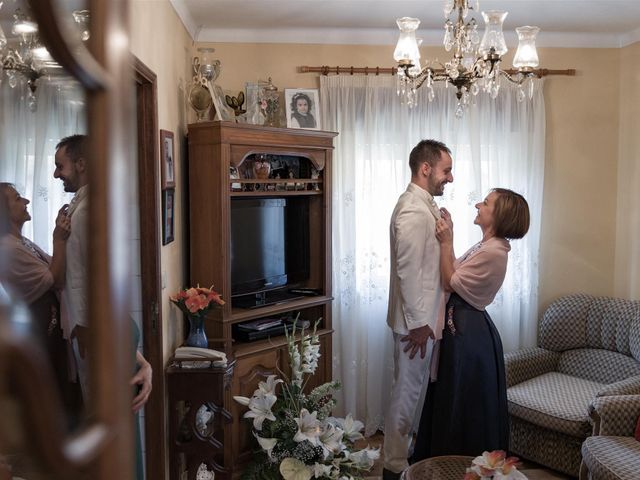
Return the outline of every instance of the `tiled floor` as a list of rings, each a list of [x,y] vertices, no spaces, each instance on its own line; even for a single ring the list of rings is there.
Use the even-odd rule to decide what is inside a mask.
[[[573,478],[538,465],[531,462],[524,461],[521,470],[526,470],[527,480],[569,480]],[[383,454],[382,447],[384,439],[384,435],[380,433],[376,434],[361,441],[357,442],[356,446],[362,448],[368,445],[372,448],[380,448],[381,456],[367,476],[367,480],[378,480],[382,477],[383,461]]]

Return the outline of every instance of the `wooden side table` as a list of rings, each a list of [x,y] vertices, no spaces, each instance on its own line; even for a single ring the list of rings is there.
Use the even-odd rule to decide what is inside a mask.
[[[168,392],[169,424],[169,440],[170,480],[182,480],[186,471],[188,480],[195,480],[200,465],[204,464],[209,471],[215,472],[215,478],[231,480],[232,475],[230,431],[231,415],[225,407],[230,400],[230,389],[235,361],[229,362],[226,368],[184,368],[187,363],[172,360],[166,370],[166,377]]]

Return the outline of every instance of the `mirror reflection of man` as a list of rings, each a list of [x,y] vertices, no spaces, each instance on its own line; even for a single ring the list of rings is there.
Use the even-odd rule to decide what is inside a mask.
[[[88,242],[88,190],[87,137],[83,135],[72,135],[61,140],[56,147],[54,177],[63,181],[64,191],[75,193],[67,212],[71,222],[71,232],[67,241],[66,274],[62,305],[67,314],[62,316],[62,324],[64,337],[71,340],[75,360],[78,370],[78,376],[85,402],[88,398],[88,385],[87,381],[88,367],[86,360],[86,349],[88,338],[88,328],[87,309],[88,303],[86,286],[88,281],[87,268]]]

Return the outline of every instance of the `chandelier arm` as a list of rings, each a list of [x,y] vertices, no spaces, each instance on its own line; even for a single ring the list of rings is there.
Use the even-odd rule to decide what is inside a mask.
[[[521,85],[526,79],[534,76],[533,71],[529,72],[522,71],[510,72],[504,70],[500,70],[499,73],[503,76],[509,81],[517,85]]]
[[[424,73],[425,69],[427,71],[425,75],[416,83],[415,88],[416,90],[421,87],[424,82],[431,76],[433,82],[433,77],[431,69],[427,68],[426,67],[423,71]],[[422,76],[422,71],[421,74]]]

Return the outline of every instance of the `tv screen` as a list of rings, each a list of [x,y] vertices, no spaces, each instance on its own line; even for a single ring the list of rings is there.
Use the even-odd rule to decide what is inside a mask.
[[[270,290],[307,278],[309,274],[308,204],[302,199],[296,198],[289,199],[279,198],[232,198],[231,204],[231,272],[232,296],[254,293]]]

